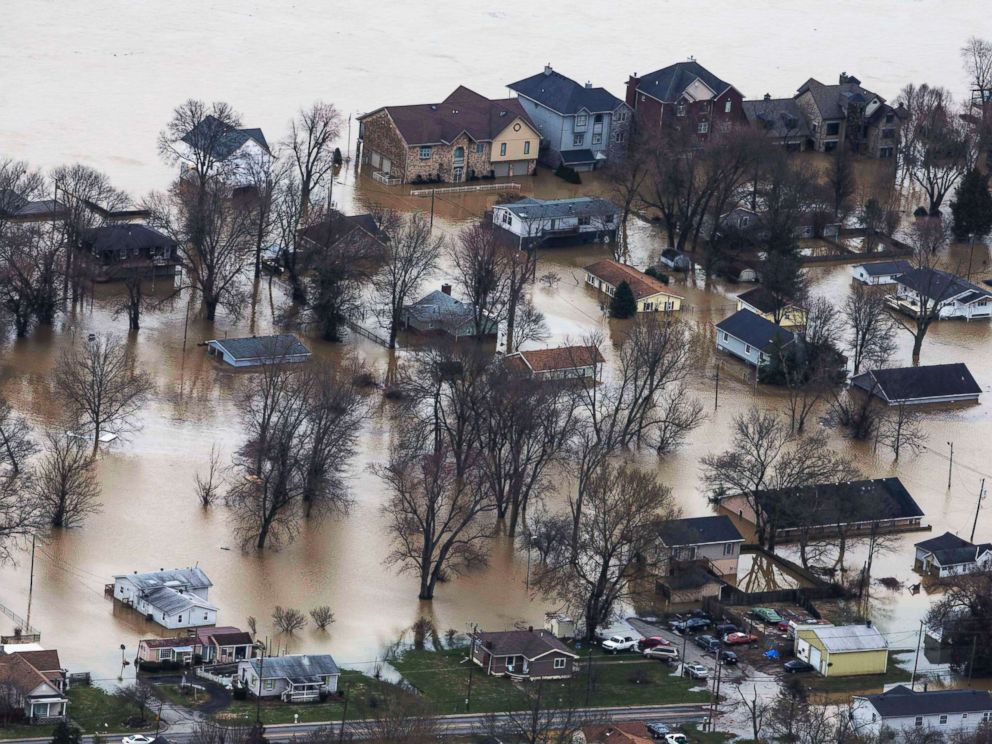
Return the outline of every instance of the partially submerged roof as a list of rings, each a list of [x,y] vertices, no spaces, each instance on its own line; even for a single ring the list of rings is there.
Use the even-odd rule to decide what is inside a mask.
[[[407,315],[420,320],[439,319],[445,323],[457,323],[474,321],[474,311],[471,305],[463,302],[440,290],[435,290],[406,308]]]
[[[713,92],[713,97],[718,96],[733,86],[717,77],[693,59],[674,64],[651,73],[640,78],[637,85],[637,90],[663,102],[675,103],[691,84],[698,79]]]
[[[568,217],[602,216],[617,215],[619,211],[615,205],[604,199],[585,196],[581,197],[545,200],[528,197],[512,203],[497,205],[496,208],[505,209],[522,219],[548,219]]]
[[[212,115],[208,115],[183,137],[182,141],[195,149],[202,151],[210,149],[212,157],[219,162],[225,160],[235,153],[249,140],[254,140],[264,151],[269,152],[269,148],[261,129],[255,128],[244,128],[240,129],[229,126]]]
[[[661,293],[681,299],[681,296],[669,290],[665,284],[653,277],[647,275],[628,265],[607,259],[599,261],[585,267],[585,271],[597,277],[608,284],[617,287],[622,282],[626,280],[637,300]]]
[[[881,716],[893,718],[992,711],[992,695],[989,691],[968,689],[946,690],[914,691],[901,684],[881,694],[869,695],[862,697],[876,709]]]
[[[861,264],[856,267],[864,270],[870,276],[882,276],[903,274],[912,270],[913,268],[909,261],[901,259],[897,260],[872,262]]]
[[[108,225],[84,230],[82,234],[82,242],[90,250],[95,252],[138,249],[145,248],[171,247],[176,245],[175,241],[168,236],[146,225],[124,223]]]
[[[742,301],[747,304],[765,314],[772,314],[776,311],[791,305],[791,300],[777,296],[773,292],[762,286],[758,286],[737,295],[737,299]]]
[[[946,532],[942,535],[916,543],[914,547],[927,551],[935,551],[950,550],[971,545],[971,543],[956,535],[950,532]]]
[[[219,608],[212,604],[192,593],[179,591],[171,587],[160,587],[143,592],[142,597],[146,602],[166,615],[172,615],[198,608],[215,611]]]
[[[658,532],[664,544],[670,547],[688,545],[697,545],[714,543],[743,542],[743,537],[728,516],[724,515],[698,517],[668,520],[660,524]]]
[[[770,351],[777,340],[784,345],[792,342],[796,339],[794,333],[746,309],[742,309],[716,324],[718,331],[725,332],[743,342],[764,352]]]
[[[267,336],[257,336],[241,338],[216,339],[209,342],[227,352],[235,359],[240,361],[255,360],[273,360],[310,355],[310,351],[293,334],[278,334]]]
[[[270,657],[266,657],[260,664],[260,659],[253,659],[249,661],[253,671],[262,679],[277,679],[281,678],[296,679],[304,679],[336,675],[340,674],[340,669],[330,654],[307,655],[303,654]]]
[[[301,235],[308,240],[318,246],[332,246],[358,228],[370,237],[382,241],[385,237],[372,214],[345,215],[337,210],[332,210],[329,217],[306,227],[301,231]]]
[[[581,345],[520,351],[506,358],[520,358],[532,372],[557,371],[575,369],[601,364],[605,361],[598,348],[592,345]]]
[[[251,645],[254,641],[249,633],[242,631],[236,631],[238,632],[210,633],[209,638],[219,646],[228,646]]]
[[[214,586],[203,570],[197,566],[185,568],[169,569],[139,573],[114,575],[114,579],[126,579],[143,589],[152,589],[163,586],[181,586],[192,589],[205,588]]]
[[[842,626],[813,626],[805,630],[813,633],[830,653],[887,650],[888,644],[884,636],[873,626],[859,624]]]
[[[801,138],[810,136],[809,128],[804,115],[794,98],[775,99],[768,98],[759,100],[743,100],[743,110],[750,124],[766,132],[768,136],[782,138]]]
[[[970,302],[979,299],[992,297],[992,293],[953,274],[942,270],[929,268],[915,268],[896,277],[896,282],[936,302],[943,302],[967,293],[972,293],[971,298],[963,301]]]
[[[487,632],[478,632],[476,642],[482,645],[496,657],[521,655],[531,660],[552,651],[558,651],[573,657],[578,656],[550,632],[542,629],[518,630]]]
[[[583,85],[553,70],[548,66],[545,71],[508,85],[510,89],[560,114],[569,115],[581,112],[596,113],[612,112],[619,107],[625,105],[623,101],[602,88]]]
[[[882,398],[891,403],[908,402],[944,398],[977,399],[982,391],[980,387],[964,363],[947,364],[872,370],[862,373],[852,379],[852,384]]]
[[[775,511],[777,527],[785,529],[796,529],[802,527],[819,527],[858,522],[859,523],[922,518],[924,513],[898,478],[891,477],[881,479],[848,481],[837,483],[827,483],[799,488],[756,490],[753,494],[756,503],[766,512]]]

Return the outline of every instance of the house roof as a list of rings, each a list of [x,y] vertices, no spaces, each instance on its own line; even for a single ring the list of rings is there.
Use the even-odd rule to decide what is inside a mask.
[[[829,85],[824,84],[814,78],[810,78],[798,88],[796,96],[802,95],[805,91],[809,91],[820,114],[823,119],[840,119],[845,117],[845,111],[849,103],[865,103],[874,97],[884,104],[885,99],[864,88],[857,82],[851,82]]]
[[[677,590],[697,589],[713,583],[723,584],[724,582],[698,565],[692,565],[673,574],[664,577],[658,580],[670,589]]]
[[[937,269],[927,268],[917,268],[895,277],[896,282],[934,301],[940,302],[952,299],[968,292],[974,293],[967,302],[982,298],[992,297],[992,293],[957,276],[948,272]]]
[[[859,625],[831,626],[813,626],[808,628],[823,644],[827,651],[834,653],[887,650],[888,644],[884,636],[873,626]]]
[[[589,113],[597,113],[612,112],[625,103],[601,87],[581,84],[547,67],[545,71],[510,84],[508,88],[560,114],[569,115],[585,111]]]
[[[743,542],[743,537],[728,516],[724,515],[667,520],[659,526],[659,534],[664,544],[670,547],[676,546],[734,542]]]
[[[81,237],[84,245],[91,251],[113,251],[122,249],[155,248],[165,245],[171,247],[177,245],[174,240],[158,231],[145,225],[135,224],[113,224],[84,230]]]
[[[950,532],[946,532],[938,537],[936,537],[916,543],[914,547],[930,552],[950,550],[972,545],[971,543],[956,535]]]
[[[762,351],[768,351],[777,339],[787,344],[795,340],[795,334],[756,314],[743,308],[715,325],[719,331],[725,332],[741,341]]]
[[[371,214],[345,215],[336,210],[332,210],[329,218],[304,228],[301,232],[303,237],[319,246],[332,246],[343,238],[349,235],[356,229],[360,229],[372,237],[381,241],[385,237]]]
[[[566,217],[600,216],[617,215],[619,211],[615,205],[603,198],[582,197],[548,200],[544,200],[528,197],[512,203],[497,205],[497,208],[505,209],[522,219],[548,219]]]
[[[531,660],[552,651],[558,651],[573,657],[578,656],[551,633],[545,630],[518,630],[487,632],[478,632],[477,637],[479,642],[494,656],[498,657],[519,655]]]
[[[980,545],[972,545],[956,548],[933,551],[932,555],[936,563],[944,567],[957,565],[974,563],[979,557],[992,548],[988,543]]]
[[[270,149],[260,128],[246,128],[238,129],[225,124],[210,114],[195,126],[192,130],[182,137],[182,141],[195,149],[202,151],[209,147],[212,149],[211,156],[218,161],[223,161],[239,150],[249,139],[253,140],[268,153]]]
[[[212,633],[208,636],[219,646],[252,645],[253,639],[249,633],[242,631],[236,632],[216,633]]]
[[[881,521],[897,519],[921,518],[925,515],[899,479],[892,477],[879,479],[820,484],[801,488],[756,490],[753,494],[754,501],[766,512],[774,512],[778,527],[788,529],[804,526],[823,526],[841,523]]]
[[[143,639],[139,642],[150,648],[178,648],[193,647],[199,643],[199,639],[195,636],[188,636],[184,636],[165,638],[157,638]]]
[[[590,345],[582,345],[520,351],[508,356],[507,359],[518,358],[522,360],[531,371],[538,372],[574,369],[604,363],[605,360],[597,347]]]
[[[290,679],[320,677],[340,674],[340,669],[330,654],[309,655],[303,654],[283,656],[266,657],[262,660],[253,659],[248,662],[255,673],[262,679],[274,679],[285,678]]]
[[[982,390],[964,363],[947,364],[871,370],[852,378],[852,384],[870,392],[880,395],[890,402],[897,402],[951,396],[978,396]]]
[[[743,101],[743,110],[750,124],[760,128],[769,136],[782,138],[793,137],[799,138],[808,137],[810,133],[806,119],[794,98],[770,99],[748,100]]]
[[[891,718],[992,711],[992,694],[986,690],[946,690],[914,691],[903,685],[899,685],[881,694],[869,695],[862,697],[877,710],[880,716]]]
[[[62,670],[62,668],[57,650],[51,649],[38,650],[14,652],[30,663],[34,668],[43,673]]]
[[[159,587],[144,592],[142,596],[146,602],[166,615],[172,615],[198,608],[217,611],[217,607],[194,594],[180,592],[170,587]]]
[[[736,298],[757,309],[763,313],[770,314],[784,307],[788,307],[792,304],[789,299],[776,296],[773,292],[762,286],[757,286],[738,295]]]
[[[560,152],[561,159],[564,164],[569,165],[583,164],[596,162],[597,157],[590,148],[582,149],[565,150]]]
[[[445,325],[451,327],[456,327],[466,322],[474,322],[474,312],[472,306],[457,299],[446,293],[439,290],[435,290],[406,308],[407,315],[423,321],[438,319]]]
[[[194,566],[194,567],[154,571],[139,573],[115,575],[115,579],[127,579],[142,589],[151,589],[163,586],[181,586],[195,589],[212,587],[212,583],[201,568]]]
[[[630,266],[608,259],[599,261],[585,267],[585,271],[597,277],[603,281],[615,287],[623,281],[627,282],[633,292],[635,298],[639,300],[660,293],[681,299],[681,296],[669,290],[667,285],[656,279],[645,274]]]
[[[663,102],[675,103],[682,94],[697,78],[714,91],[714,98],[733,86],[719,78],[694,60],[683,61],[679,62],[641,77],[638,82],[637,90]]]
[[[10,189],[0,189],[0,216],[9,218],[16,217],[26,218],[31,217],[49,217],[57,216],[60,211],[64,209],[64,204],[53,199],[39,200],[31,200]]]
[[[41,685],[46,685],[50,687],[55,695],[59,693],[49,679],[37,669],[20,653],[0,655],[0,681],[11,685],[23,696],[28,696]]]
[[[533,124],[517,99],[503,99],[491,100],[463,86],[459,87],[440,103],[396,106],[387,106],[359,117],[361,121],[380,111],[386,111],[408,145],[449,144],[464,131],[473,141],[491,141],[516,118],[520,118],[532,128]]]
[[[272,359],[303,355],[310,356],[310,351],[293,334],[279,334],[267,336],[258,336],[239,338],[216,339],[209,342],[221,348],[237,360]]]
[[[582,733],[587,744],[654,744],[655,741],[644,722],[622,722],[618,723],[587,725],[582,728]]]
[[[898,260],[872,262],[861,264],[857,267],[862,269],[870,276],[896,275],[912,271],[913,267],[907,260]]]

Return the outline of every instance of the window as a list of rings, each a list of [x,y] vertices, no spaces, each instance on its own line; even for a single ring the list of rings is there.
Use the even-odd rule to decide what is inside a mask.
[[[178,622],[181,624],[183,621],[182,615],[179,615],[178,618]]]
[[[264,680],[264,689],[267,690],[272,690],[274,687],[274,680],[272,679],[268,679]]]
[[[208,618],[208,613],[206,612],[204,612],[203,619],[205,622]]]
[[[619,122],[625,122],[627,118],[627,110],[619,110],[615,112],[613,117],[614,121]]]
[[[923,725],[923,716],[916,716],[915,718],[914,725],[917,727],[922,727]]]
[[[419,148],[419,158],[423,160],[429,159],[431,156],[432,148],[429,146],[423,146]]]
[[[736,547],[734,543],[728,543],[724,545],[724,552],[723,550],[725,556],[730,555],[734,555]]]
[[[464,147],[459,146],[454,149],[453,156],[454,161],[460,161],[464,160],[465,152]]]
[[[159,654],[159,660],[171,660],[173,657],[173,651],[170,647],[165,649],[160,649]]]
[[[524,147],[523,151],[525,155],[530,154],[531,143],[529,140],[524,142]]]
[[[723,340],[725,341],[729,341],[729,333],[725,332],[723,332]]]
[[[733,101],[729,100],[725,102],[724,110],[726,114],[727,113],[731,112],[732,108],[732,102]]]
[[[483,154],[485,150],[485,145],[482,143],[477,143],[476,146],[476,150],[475,150],[477,154]]]
[[[825,136],[835,136],[839,135],[840,122],[827,122]]]
[[[573,135],[573,147],[581,147],[584,143],[584,133],[577,133]]]
[[[611,215],[607,215],[604,219],[604,223],[608,225],[613,224],[614,220],[614,215],[610,214]]]
[[[643,305],[643,311],[648,312],[653,311],[654,307],[653,303],[649,302],[645,302]]]
[[[500,144],[500,155],[501,157],[505,157],[507,152],[507,145],[505,142]]]
[[[577,114],[575,120],[575,128],[585,128],[587,125],[587,114]]]
[[[686,105],[681,103],[676,106],[676,115],[679,117],[684,117],[686,114]]]
[[[881,139],[895,139],[895,128],[883,128],[881,134]]]
[[[987,722],[991,720],[992,720],[992,712],[987,711],[983,713],[983,722]]]
[[[566,659],[562,657],[558,658],[555,658],[553,665],[554,669],[564,669],[566,666]]]
[[[578,218],[578,224],[581,226],[589,226],[591,223],[591,217],[587,216],[583,216]]]
[[[623,132],[616,132],[614,138],[616,143],[623,143],[625,140],[625,133]]]
[[[747,354],[751,354],[752,352],[752,348],[750,344],[746,345],[745,352]]]
[[[706,121],[702,121],[697,124],[697,132],[702,134],[708,133],[709,129],[709,123]]]
[[[891,123],[894,121],[894,115],[892,112],[888,112],[885,117],[884,120],[886,124]]]
[[[592,145],[602,144],[602,134],[594,133],[592,136]]]
[[[879,147],[879,157],[883,159],[891,159],[894,155],[894,148],[890,146]]]
[[[602,123],[603,119],[603,115],[601,114],[596,114],[594,117],[594,123]]]
[[[942,714],[939,718],[939,724],[942,725],[946,725],[948,720],[948,716],[946,714]]]

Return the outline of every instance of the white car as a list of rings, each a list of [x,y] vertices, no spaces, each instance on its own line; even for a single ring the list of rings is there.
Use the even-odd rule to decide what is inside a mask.
[[[633,651],[637,649],[637,645],[639,638],[632,635],[614,635],[602,642],[602,648],[606,651],[613,653],[617,653],[623,651]]]
[[[678,733],[674,733],[665,735],[665,744],[688,744],[688,739],[684,734]]]
[[[139,734],[129,736],[122,739],[122,744],[151,744],[154,740],[154,738]]]

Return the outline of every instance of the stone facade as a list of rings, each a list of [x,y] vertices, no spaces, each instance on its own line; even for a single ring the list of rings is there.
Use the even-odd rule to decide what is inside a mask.
[[[607,157],[609,163],[619,163],[624,161],[628,152],[632,122],[634,113],[628,106],[624,105],[617,108],[612,114],[609,141],[607,147]]]
[[[407,167],[408,148],[386,111],[380,111],[364,120],[361,125],[362,149],[361,162],[374,170],[384,171],[382,158],[387,158],[390,162],[389,172],[401,177]]]

